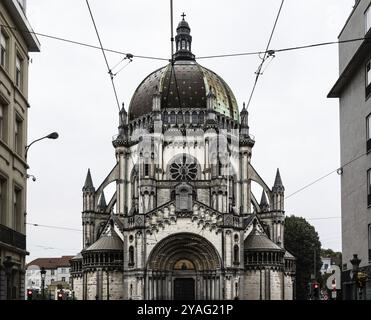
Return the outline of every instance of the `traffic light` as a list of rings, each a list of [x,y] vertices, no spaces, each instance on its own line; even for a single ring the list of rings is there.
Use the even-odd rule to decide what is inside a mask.
[[[63,300],[63,291],[59,291],[57,297],[58,300]]]
[[[33,291],[30,289],[28,289],[27,292],[27,300],[32,300],[33,296]]]
[[[313,295],[314,299],[318,300],[320,297],[320,292],[319,285],[316,281],[314,284],[313,282]]]

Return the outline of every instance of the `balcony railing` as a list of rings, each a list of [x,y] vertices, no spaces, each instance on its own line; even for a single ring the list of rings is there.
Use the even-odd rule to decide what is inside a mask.
[[[12,229],[0,224],[0,242],[6,243],[7,244],[11,246],[17,247],[19,249],[25,250],[26,248],[26,236]]]

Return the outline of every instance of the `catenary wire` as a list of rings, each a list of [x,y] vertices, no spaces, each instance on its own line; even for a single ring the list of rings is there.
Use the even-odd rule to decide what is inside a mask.
[[[90,7],[89,2],[90,1],[86,0],[86,2],[89,12],[91,19],[93,23],[96,34],[99,41],[100,47],[106,64],[108,71],[108,73],[110,76],[111,81],[115,97],[118,109],[119,113],[120,111],[120,104],[118,98],[116,87],[114,81],[114,75],[113,75],[108,62],[103,46],[95,21],[92,11]]]
[[[33,34],[38,36],[56,40],[81,46],[82,46],[99,50],[101,50],[101,47],[94,45],[73,40],[55,36],[46,34],[44,33],[40,33],[32,31],[19,29],[18,28],[9,26],[4,24],[0,24],[0,26],[6,28],[20,32]],[[138,55],[127,53],[120,51],[112,49],[106,48],[104,48],[104,51],[122,55],[131,55],[136,58],[147,59],[155,60],[168,61],[168,59],[164,58],[149,56]]]
[[[300,192],[304,190],[322,180],[326,178],[332,174],[336,172],[339,174],[342,174],[343,168],[347,166],[355,161],[368,154],[368,152],[366,152],[354,158],[348,162],[336,169],[317,179],[301,188],[296,191],[285,197],[285,199],[287,199]]]
[[[27,223],[25,224],[30,225],[36,227],[40,227],[56,229],[72,231],[81,232],[83,231],[81,229],[77,229],[68,227],[54,226],[50,225],[46,225],[35,223]]]
[[[18,28],[9,26],[4,24],[0,24],[0,26],[6,28],[24,33],[34,34],[38,36],[56,40],[77,45],[99,50],[102,49],[98,46],[78,41],[42,33],[27,30],[23,30]],[[357,38],[345,40],[325,42],[318,43],[291,47],[269,50],[274,53],[313,48],[323,46],[338,44],[360,41],[371,40],[368,38],[363,38]],[[265,53],[265,51],[253,51],[249,52],[245,52],[215,55],[203,56],[197,57],[197,60],[204,59],[220,58],[229,57],[247,56],[254,55],[260,55]],[[165,61],[169,61],[169,59],[165,58],[132,54],[133,57],[136,58],[156,60]],[[122,55],[130,55],[130,53],[126,53],[115,49],[103,48],[104,51]]]
[[[282,0],[275,20],[274,25],[271,32],[264,55],[256,73],[256,75],[252,90],[249,97],[246,107],[248,109],[255,91],[260,75],[262,74],[261,71],[265,61],[266,61],[270,44],[277,25],[278,20],[281,13],[284,2],[284,0]]]

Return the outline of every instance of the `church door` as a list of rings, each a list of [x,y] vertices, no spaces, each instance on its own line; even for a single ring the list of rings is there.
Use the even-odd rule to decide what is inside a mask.
[[[174,281],[174,300],[194,300],[195,298],[195,282],[193,278],[176,278]]]

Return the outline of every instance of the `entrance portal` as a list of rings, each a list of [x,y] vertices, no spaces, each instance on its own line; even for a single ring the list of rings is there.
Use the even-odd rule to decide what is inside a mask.
[[[176,278],[174,281],[174,300],[195,300],[195,282],[193,278]]]

